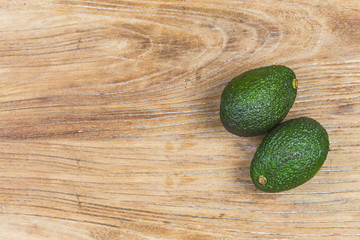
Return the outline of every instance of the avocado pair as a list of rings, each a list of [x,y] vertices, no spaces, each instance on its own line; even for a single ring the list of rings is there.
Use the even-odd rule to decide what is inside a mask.
[[[313,178],[325,161],[329,148],[329,139],[326,130],[314,119],[302,117],[280,123],[286,116],[294,103],[297,93],[297,82],[295,74],[289,67],[278,65],[274,65],[247,71],[232,79],[224,89],[221,97],[220,112],[220,119],[226,130],[233,134],[244,137],[260,135],[268,132],[258,148],[251,163],[250,174],[254,185],[261,190],[267,192],[280,192],[294,188]]]

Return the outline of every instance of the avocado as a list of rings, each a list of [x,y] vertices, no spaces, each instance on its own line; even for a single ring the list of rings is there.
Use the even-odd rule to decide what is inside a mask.
[[[271,66],[254,69],[243,73],[231,80],[224,89],[221,96],[220,113],[220,118],[223,125],[226,130],[231,133],[240,136],[251,136],[260,135],[270,130],[284,119],[288,113],[294,102],[297,94],[297,82],[295,74],[290,68],[280,65],[273,65]]]
[[[250,168],[250,175],[255,186],[261,190],[267,192],[280,192],[294,188],[312,179],[322,166],[327,156],[329,149],[329,140],[327,132],[320,123],[313,119],[305,117],[301,117],[295,119],[289,120],[282,123],[269,132],[265,137],[259,146],[252,160]]]

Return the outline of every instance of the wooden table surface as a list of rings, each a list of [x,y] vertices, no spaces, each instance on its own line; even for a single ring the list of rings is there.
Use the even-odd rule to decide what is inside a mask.
[[[154,1],[136,0],[46,0],[16,1],[5,0],[0,2],[0,240],[39,239],[94,239],[98,240],[131,239],[360,239],[360,2],[356,0],[283,0],[234,1],[230,0],[158,0]],[[264,136],[242,138],[228,133],[219,121],[220,94],[230,79],[247,70],[273,64],[282,64],[292,68],[297,75],[299,86],[296,101],[286,119],[306,116],[318,120],[328,131],[332,146],[324,166],[312,180],[296,189],[276,194],[262,193],[254,187],[249,176],[249,167],[253,154]]]

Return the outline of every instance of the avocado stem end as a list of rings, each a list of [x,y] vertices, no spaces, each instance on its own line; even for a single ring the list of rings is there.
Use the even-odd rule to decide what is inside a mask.
[[[258,181],[261,185],[265,185],[267,181],[265,177],[263,176],[259,176]]]
[[[294,89],[297,89],[298,87],[298,81],[295,77],[295,79],[293,79],[292,85]]]

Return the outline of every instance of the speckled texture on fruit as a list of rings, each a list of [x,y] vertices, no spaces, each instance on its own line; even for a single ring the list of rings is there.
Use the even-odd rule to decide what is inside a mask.
[[[277,65],[259,68],[248,71],[231,80],[224,89],[221,97],[220,112],[220,118],[223,125],[227,131],[239,136],[253,136],[263,134],[271,129],[285,118],[293,104],[297,93],[297,89],[293,87],[293,82],[296,77],[293,71],[285,66]]]
[[[329,140],[327,132],[316,120],[302,116],[301,118],[293,119],[280,124],[276,127],[263,139],[256,152],[252,161],[250,169],[250,173],[252,180],[256,187],[265,192],[280,192],[294,188],[312,179],[322,166],[327,156],[329,149]],[[266,183],[262,185],[259,181],[260,176],[266,177]]]

